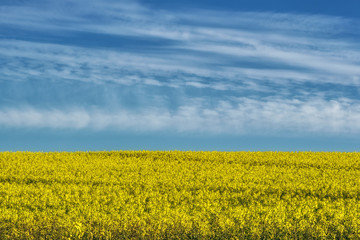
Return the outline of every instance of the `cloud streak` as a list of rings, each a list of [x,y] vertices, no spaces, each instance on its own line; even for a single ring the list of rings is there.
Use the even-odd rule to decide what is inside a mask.
[[[181,106],[175,111],[171,112],[165,108],[152,108],[136,112],[128,109],[114,109],[110,110],[96,109],[50,109],[20,108],[4,109],[0,110],[0,125],[11,127],[42,128],[69,129],[94,129],[101,130],[108,129],[125,131],[145,132],[162,131],[208,133],[212,134],[223,133],[235,135],[250,134],[298,134],[303,135],[316,133],[336,135],[355,135],[360,133],[360,107],[359,102],[354,103],[348,99],[327,102],[321,99],[311,99],[307,101],[275,99],[268,99],[266,102],[247,98],[240,98],[233,102],[220,101],[214,108],[208,108],[202,101],[195,101],[190,104]]]
[[[93,1],[89,3],[82,0],[54,2],[40,1],[29,1],[21,5],[0,6],[0,84],[7,89],[13,89],[24,83],[32,86],[33,92],[26,95],[39,100],[35,103],[19,93],[11,106],[5,105],[12,100],[10,94],[0,95],[0,126],[12,127],[70,129],[111,129],[141,131],[201,132],[246,134],[253,133],[325,133],[338,134],[359,133],[359,106],[360,67],[359,23],[355,20],[329,16],[263,12],[227,12],[192,10],[188,13],[150,9],[134,1]],[[69,89],[76,84],[82,94],[76,104],[56,90],[51,85],[62,86],[63,90]],[[113,104],[98,99],[113,97]],[[96,107],[88,104],[89,99],[95,99]],[[61,101],[50,101],[49,96],[53,96]],[[41,102],[51,102],[51,107],[42,105]],[[126,100],[118,101],[128,95],[132,97]],[[98,88],[107,90],[99,93]]]

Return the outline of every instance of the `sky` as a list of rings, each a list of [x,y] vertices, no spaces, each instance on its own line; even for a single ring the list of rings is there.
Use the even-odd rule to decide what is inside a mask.
[[[170,1],[164,0],[65,0],[61,1],[29,0],[0,0],[0,151],[89,151],[112,150],[271,151],[359,151],[360,143],[360,13],[360,0],[333,1],[311,0],[247,0],[243,1],[197,0]]]

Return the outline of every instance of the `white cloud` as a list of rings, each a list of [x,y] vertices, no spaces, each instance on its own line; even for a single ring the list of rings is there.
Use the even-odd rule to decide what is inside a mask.
[[[57,109],[49,110],[30,108],[6,108],[0,110],[0,125],[9,127],[32,128],[78,129],[109,129],[121,131],[125,130],[147,132],[158,131],[191,132],[222,133],[239,135],[244,134],[311,134],[315,133],[319,134],[355,135],[360,133],[360,103],[347,99],[342,99],[327,101],[320,98],[311,99],[306,101],[271,98],[265,101],[261,101],[248,98],[238,98],[236,102],[219,101],[213,109],[205,106],[202,100],[193,101],[186,105],[181,106],[175,111],[171,112],[165,108],[157,108],[143,109],[136,112],[128,109],[75,109],[65,110]]]
[[[333,83],[343,85],[352,85],[359,86],[356,80],[360,75],[360,71],[355,62],[344,58],[341,62],[339,57],[333,59],[328,56],[320,56],[309,53],[281,51],[270,46],[257,45],[256,50],[230,46],[224,46],[219,43],[210,45],[206,43],[200,44],[183,45],[182,48],[190,48],[196,51],[204,51],[205,55],[190,56],[181,51],[169,49],[172,53],[170,58],[167,54],[157,53],[153,54],[139,53],[129,53],[100,49],[88,49],[83,47],[65,46],[57,44],[44,44],[22,41],[0,40],[0,46],[1,52],[0,57],[7,60],[2,66],[2,75],[15,80],[25,81],[32,76],[50,79],[63,79],[90,82],[104,83],[111,81],[127,85],[141,82],[145,84],[151,83],[146,78],[162,77],[162,86],[177,87],[181,86],[206,87],[220,90],[229,89],[239,89],[238,82],[245,83],[251,87],[253,81],[273,81],[278,84],[289,85],[289,80],[296,82]],[[245,59],[255,56],[259,63],[253,62],[254,67],[248,66],[234,65],[231,61]],[[285,69],[272,68],[257,69],[257,64],[277,64]],[[176,84],[166,81],[175,77],[176,75],[179,79]],[[215,79],[212,84],[206,84],[206,79]],[[206,54],[216,52],[217,56],[210,56]],[[137,81],[128,81],[136,77]]]
[[[99,106],[95,109],[76,106],[70,102],[63,106],[54,105],[52,110],[41,108],[41,104],[33,107],[7,107],[0,104],[0,126],[15,127],[68,129],[111,129],[141,131],[160,131],[199,132],[242,134],[253,133],[259,134],[286,133],[315,133],[360,134],[360,103],[351,96],[347,99],[333,98],[333,102],[323,96],[328,93],[320,87],[310,92],[306,89],[295,89],[297,101],[289,99],[289,92],[301,84],[334,84],[345,87],[360,87],[360,44],[341,33],[359,32],[356,21],[331,16],[243,12],[223,12],[192,10],[187,13],[154,10],[145,7],[134,1],[65,1],[57,2],[51,1],[28,2],[20,6],[7,6],[0,9],[0,24],[9,28],[26,29],[40,34],[31,39],[21,36],[21,32],[13,37],[0,39],[0,85],[5,81],[30,81],[36,86],[36,79],[66,82],[76,81],[105,85],[109,82],[126,86],[150,86],[159,90],[146,94],[172,98],[171,93],[161,92],[164,86],[186,91],[189,88],[197,88],[199,99],[183,94],[174,109],[163,101],[149,109],[141,102],[136,111],[129,107],[112,109],[108,106]],[[147,47],[140,44],[138,49],[114,44],[113,49],[102,46],[88,46],[70,41],[73,31],[92,34],[104,34],[104,38],[117,36],[171,43]],[[54,42],[40,37],[47,34],[62,37],[63,41]],[[258,92],[251,98],[235,98],[231,96],[244,96],[251,91]],[[213,106],[205,102],[210,99],[214,101]],[[207,94],[208,88],[217,93]],[[110,95],[119,93],[108,89]],[[232,92],[228,97],[226,90]],[[308,96],[318,96],[312,99]]]
[[[1,69],[3,75],[13,76],[18,80],[26,80],[30,75],[50,79],[61,79],[99,82],[113,81],[121,84],[131,84],[131,82],[120,80],[128,76],[123,70],[151,78],[160,76],[164,79],[169,79],[176,75],[194,75],[198,78],[219,78],[223,85],[236,90],[236,81],[249,82],[253,79],[267,81],[270,77],[279,84],[288,84],[289,79],[295,82],[313,82],[334,83],[344,85],[359,85],[353,80],[359,77],[360,45],[345,38],[331,38],[340,31],[354,31],[357,27],[347,19],[327,16],[244,12],[217,12],[194,10],[190,14],[162,11],[153,11],[133,1],[107,1],[107,5],[100,1],[93,1],[84,8],[81,2],[63,1],[57,4],[44,2],[46,11],[40,11],[36,3],[20,6],[3,7],[0,11],[4,15],[0,20],[3,24],[42,32],[44,27],[57,31],[60,37],[63,30],[73,30],[94,33],[103,33],[113,35],[140,37],[146,39],[157,37],[159,41],[166,39],[175,41],[173,45],[160,46],[158,51],[135,51],[124,49],[106,49],[74,46],[61,43],[55,44],[32,41],[0,40],[0,56],[16,65],[15,69],[6,64]],[[179,87],[183,80],[183,86],[205,87],[202,81],[195,82],[191,79],[183,78],[177,84],[164,82],[163,85]],[[243,65],[241,61],[252,58],[257,60],[252,64]],[[36,65],[30,67],[23,63],[25,58]],[[91,21],[86,17],[91,15],[98,21]],[[266,69],[258,69],[262,64],[269,65]],[[83,65],[87,66],[87,70],[81,70]],[[62,65],[61,71],[56,65]],[[65,31],[64,36],[71,33]]]

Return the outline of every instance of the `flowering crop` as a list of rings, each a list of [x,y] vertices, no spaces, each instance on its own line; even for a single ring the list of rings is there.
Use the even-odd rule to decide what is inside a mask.
[[[130,238],[173,239],[191,238],[196,239],[217,239],[222,238],[245,239],[360,239],[360,153],[270,152],[215,152],[147,151],[113,151],[111,152],[68,152],[36,153],[32,152],[0,153],[0,239],[126,239]]]

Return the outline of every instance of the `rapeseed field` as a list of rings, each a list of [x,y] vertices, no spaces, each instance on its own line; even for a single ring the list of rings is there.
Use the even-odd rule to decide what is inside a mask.
[[[100,152],[58,152],[46,153],[24,152],[0,152],[0,239],[360,239],[360,153],[274,152],[193,152],[171,151],[106,151]]]

